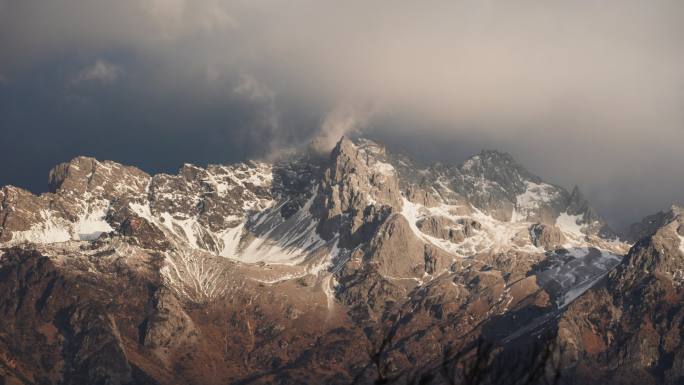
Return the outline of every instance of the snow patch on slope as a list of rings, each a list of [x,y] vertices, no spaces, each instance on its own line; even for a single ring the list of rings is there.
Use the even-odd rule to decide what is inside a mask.
[[[549,184],[543,183],[536,183],[528,181],[526,183],[526,191],[516,197],[516,206],[512,220],[513,222],[520,221],[525,221],[530,215],[534,215],[536,211],[544,205],[550,203],[560,195],[557,188]]]
[[[412,202],[403,197],[401,216],[402,215],[408,221],[410,229],[417,237],[425,242],[430,243],[441,248],[446,251],[450,251],[462,256],[462,254],[455,252],[456,245],[448,241],[436,238],[422,232],[416,225],[419,220],[428,216],[431,213],[423,206]]]
[[[679,235],[681,236],[679,236],[680,241],[679,248],[682,254],[684,255],[684,236]]]
[[[531,252],[543,252],[543,250],[534,246],[529,243],[521,246],[516,244],[515,239],[528,234],[528,224],[505,222],[499,221],[475,209],[473,214],[469,216],[452,214],[462,206],[452,205],[442,205],[430,208],[411,202],[404,197],[401,214],[406,218],[414,234],[424,241],[432,244],[448,252],[461,257],[471,256],[484,251],[499,251],[513,249]],[[416,224],[419,220],[429,216],[441,216],[449,219],[457,223],[463,220],[475,220],[481,224],[482,228],[458,244],[445,240],[436,238],[422,232]]]
[[[522,222],[513,223],[500,221],[476,209],[473,218],[482,224],[485,235],[483,244],[484,248],[493,251],[500,252],[508,250],[516,250],[530,252],[544,252],[543,248],[535,247],[531,242],[529,238],[529,227],[532,223]]]
[[[85,209],[76,222],[71,222],[61,217],[57,216],[50,210],[41,210],[39,214],[41,221],[32,225],[29,230],[12,232],[12,240],[8,244],[33,243],[45,244],[63,242],[74,240],[91,241],[96,239],[103,233],[113,231],[113,229],[105,220],[108,208],[107,202],[99,202]]]
[[[388,175],[392,175],[396,172],[394,168],[391,164],[383,162],[378,161],[373,165],[373,169],[378,172],[382,174]]]
[[[434,207],[427,207],[410,201],[404,197],[401,214],[408,220],[411,229],[417,237],[442,249],[447,252],[460,257],[469,257],[480,253],[503,252],[511,250],[532,253],[543,253],[547,251],[542,247],[533,246],[528,229],[535,223],[524,220],[514,222],[502,221],[492,217],[475,208],[464,210],[462,206],[444,204]],[[567,241],[564,246],[576,257],[587,255],[588,245],[609,251],[602,251],[613,255],[622,254],[625,250],[625,245],[617,240],[592,242],[586,239],[586,234],[583,233],[580,225],[582,217],[578,215],[573,216],[563,212],[557,219],[557,225],[566,237]],[[481,225],[479,230],[473,230],[471,234],[459,243],[433,237],[421,231],[417,226],[417,221],[430,216],[440,216],[460,224],[470,221],[476,221]],[[535,184],[532,189],[541,189],[554,188]],[[470,214],[455,214],[465,212]],[[547,194],[548,198],[554,194]]]
[[[109,206],[105,204],[101,204],[97,206],[89,212],[82,215],[79,219],[79,221],[74,224],[74,232],[76,237],[80,240],[89,241],[97,239],[101,234],[110,232],[115,230],[105,220]]]
[[[581,227],[580,223],[583,218],[579,215],[570,215],[565,212],[560,214],[556,220],[556,224],[560,229],[565,234],[577,239],[583,239],[586,235],[581,231]]]
[[[537,273],[537,279],[541,286],[548,287],[553,291],[558,291],[556,303],[559,308],[567,306],[590,288],[622,261],[622,257],[609,251],[590,247],[573,247],[565,249],[566,254],[561,254],[563,258],[552,262],[552,266],[545,270]],[[567,261],[567,255],[573,258]]]
[[[129,206],[133,212],[142,218],[145,219],[150,222],[154,222],[155,221],[149,207],[149,205],[144,205],[137,203],[129,203]]]
[[[178,219],[166,212],[161,214],[161,224],[170,231],[183,239],[185,239],[192,248],[199,249],[201,248],[197,242],[199,234],[201,230],[199,225],[196,220],[187,218],[188,219]]]
[[[237,259],[238,252],[238,248],[241,238],[245,223],[243,222],[237,226],[226,230],[222,233],[220,237],[223,242],[223,248],[220,253],[221,256],[234,259]]]
[[[166,212],[156,217],[152,214],[148,204],[129,203],[129,207],[140,217],[155,225],[166,233],[173,236],[177,240],[179,239],[188,244],[191,248],[200,249],[197,240],[201,226],[193,219],[178,219]]]
[[[202,237],[208,234],[213,237],[217,244],[222,244],[217,252],[220,256],[243,262],[252,263],[261,262],[279,264],[295,265],[304,261],[309,254],[327,244],[316,232],[317,221],[309,213],[315,194],[307,202],[300,210],[287,220],[283,219],[280,213],[280,207],[271,207],[253,217],[257,222],[250,224],[253,229],[261,226],[267,230],[260,232],[250,232],[245,240],[246,226],[249,220],[245,219],[236,226],[231,227],[217,233],[213,233],[201,226],[195,218],[177,218],[165,212],[156,216],[151,213],[148,205],[133,203],[129,205],[134,212],[141,217],[157,225],[160,229],[194,249],[201,249]],[[229,219],[240,219],[236,216]]]
[[[237,259],[243,262],[262,262],[293,265],[301,263],[311,254],[328,243],[320,237],[316,231],[318,222],[309,212],[316,195],[312,194],[304,206],[284,222],[278,208],[274,208],[266,215],[270,218],[262,217],[258,218],[260,222],[270,223],[271,227],[265,232],[256,236],[244,249],[239,251]]]
[[[72,239],[70,228],[70,223],[63,219],[55,216],[48,210],[41,210],[40,214],[42,221],[31,226],[29,230],[13,232],[10,244],[17,244],[26,242],[33,243],[48,243],[65,242]]]

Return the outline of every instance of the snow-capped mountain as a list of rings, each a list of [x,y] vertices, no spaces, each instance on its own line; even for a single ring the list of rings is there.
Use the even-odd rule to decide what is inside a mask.
[[[379,378],[405,381],[407,373],[443,360],[444,349],[465,349],[482,336],[504,346],[544,329],[557,327],[555,321],[623,261],[631,245],[620,240],[575,187],[571,192],[535,177],[505,153],[484,151],[459,165],[436,164],[426,169],[370,140],[342,138],[329,155],[310,149],[276,163],[251,162],[203,167],[186,164],[174,175],[150,175],[134,167],[82,157],[55,167],[49,174],[50,192],[38,196],[10,185],[0,190],[0,275],[4,292],[0,325],[0,375],[26,383],[138,383],[145,384],[306,383],[372,383]],[[46,347],[36,353],[29,348],[38,345]]]

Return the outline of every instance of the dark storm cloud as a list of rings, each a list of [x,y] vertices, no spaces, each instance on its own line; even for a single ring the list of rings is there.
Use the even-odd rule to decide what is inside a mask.
[[[184,161],[200,163],[234,161],[250,156],[268,156],[281,148],[302,143],[318,133],[328,144],[343,132],[360,129],[426,160],[458,161],[484,147],[509,151],[527,167],[549,180],[569,187],[578,183],[601,210],[620,224],[684,198],[684,23],[684,4],[680,1],[477,1],[473,0],[418,2],[296,0],[292,1],[154,0],[87,1],[81,0],[0,0],[0,114],[2,163],[0,184],[12,183],[42,190],[45,171],[54,163],[82,153],[139,165],[150,171],[171,170]]]

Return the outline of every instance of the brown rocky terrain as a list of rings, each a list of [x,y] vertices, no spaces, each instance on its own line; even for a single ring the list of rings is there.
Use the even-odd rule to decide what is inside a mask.
[[[581,381],[601,366],[607,375],[675,381],[680,369],[677,329],[680,272],[677,260],[683,228],[670,223],[634,245],[623,261],[629,245],[619,241],[576,189],[571,193],[531,175],[506,154],[485,151],[460,165],[423,168],[371,141],[342,139],[329,155],[312,150],[273,164],[250,162],[227,166],[183,166],[176,175],[150,175],[133,167],[81,157],[54,168],[49,175],[50,192],[38,196],[9,185],[0,191],[0,384],[288,384],[409,383],[430,373],[430,383],[448,383],[447,376],[435,376],[447,362],[461,383],[471,383],[460,359],[476,353],[481,340],[496,346],[487,357],[499,357],[548,330],[541,341],[573,353],[564,361],[563,374]],[[628,361],[640,377],[619,370]],[[623,335],[641,342],[640,348],[624,343]],[[478,383],[496,383],[490,375]],[[661,315],[647,321],[650,310]]]
[[[595,287],[581,296],[570,305],[558,322],[558,337],[561,344],[566,349],[568,377],[574,379],[573,383],[667,384],[681,384],[684,380],[684,352],[682,345],[684,314],[684,293],[682,289],[684,265],[684,210],[674,206],[667,214],[668,219],[634,245],[620,265]]]

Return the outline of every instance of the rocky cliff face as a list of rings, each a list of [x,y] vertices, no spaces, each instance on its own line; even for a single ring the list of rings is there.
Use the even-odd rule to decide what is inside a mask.
[[[670,211],[659,215],[660,225],[635,244],[620,264],[596,287],[585,293],[570,305],[558,324],[558,337],[561,345],[567,349],[566,366],[569,374],[579,383],[602,383],[611,382],[629,384],[680,384],[684,379],[684,351],[682,347],[682,327],[684,320],[684,293],[682,289],[684,265],[684,210],[673,206]],[[652,218],[645,221],[652,223]]]
[[[557,327],[578,311],[575,298],[596,295],[595,283],[622,279],[609,288],[626,294],[644,288],[636,271],[656,268],[661,276],[680,277],[679,267],[649,253],[671,253],[680,247],[669,229],[670,240],[650,248],[639,242],[623,260],[629,245],[619,241],[576,189],[572,193],[530,174],[508,155],[487,150],[460,165],[421,168],[404,156],[388,153],[382,145],[366,140],[342,139],[327,157],[308,152],[274,164],[251,162],[227,166],[183,166],[176,175],[149,175],[133,167],[81,157],[53,168],[49,176],[50,192],[37,196],[9,185],[0,191],[0,307],[0,376],[5,383],[124,384],[370,383],[407,380],[409,373],[432,372],[448,351],[466,351],[481,337],[503,346],[542,329],[575,330],[579,325]],[[576,358],[587,350],[572,339],[562,343],[577,345]]]

